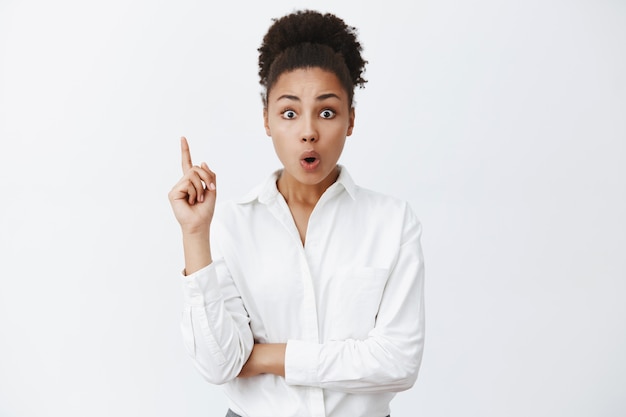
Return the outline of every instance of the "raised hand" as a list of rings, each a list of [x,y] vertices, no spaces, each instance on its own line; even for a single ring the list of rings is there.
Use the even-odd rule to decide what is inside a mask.
[[[176,218],[180,224],[183,234],[199,234],[208,236],[210,225],[214,212],[216,196],[216,186],[215,175],[204,162],[199,166],[193,166],[188,143],[185,137],[181,137],[181,151],[183,176],[169,193],[168,197]]]

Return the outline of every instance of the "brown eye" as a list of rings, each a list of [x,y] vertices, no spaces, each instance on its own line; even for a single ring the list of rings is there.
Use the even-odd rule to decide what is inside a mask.
[[[297,116],[295,112],[296,111],[291,110],[287,110],[282,113],[282,117],[286,119],[293,119]]]
[[[334,111],[329,109],[325,109],[320,113],[320,117],[326,119],[330,119],[334,117],[335,116],[335,112]]]

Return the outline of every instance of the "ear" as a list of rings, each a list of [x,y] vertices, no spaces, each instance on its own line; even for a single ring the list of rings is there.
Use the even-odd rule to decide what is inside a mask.
[[[264,107],[263,112],[264,125],[266,133],[267,136],[271,137],[271,133],[269,125],[268,112],[268,111],[267,107]]]
[[[355,117],[355,109],[353,106],[350,110],[349,121],[349,125],[347,131],[346,136],[351,136],[354,127]]]

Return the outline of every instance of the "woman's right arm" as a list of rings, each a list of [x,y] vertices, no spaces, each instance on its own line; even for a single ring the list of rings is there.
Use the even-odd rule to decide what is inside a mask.
[[[183,177],[172,189],[168,196],[176,218],[181,226],[185,263],[183,282],[184,307],[182,329],[185,345],[200,373],[211,383],[221,384],[236,377],[249,356],[253,345],[253,339],[246,311],[240,296],[224,263],[219,260],[213,262],[210,245],[210,229],[215,207],[216,196],[215,175],[205,163],[195,167],[192,163],[188,143],[183,136],[181,143]]]
[[[212,384],[222,384],[236,378],[251,354],[254,344],[249,318],[241,297],[222,258],[217,258],[209,266],[182,278],[184,303],[181,327],[184,344],[196,367],[203,377]]]

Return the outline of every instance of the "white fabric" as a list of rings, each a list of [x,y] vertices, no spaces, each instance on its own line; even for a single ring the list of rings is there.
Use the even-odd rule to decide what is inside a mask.
[[[406,202],[355,186],[346,169],[342,168],[338,179],[321,197],[310,217],[304,247],[286,202],[276,187],[277,172],[240,202],[220,205],[212,225],[213,264],[183,279],[184,309],[182,329],[186,347],[203,376],[211,383],[224,385],[232,410],[243,417],[280,416],[383,417],[390,413],[389,404],[396,392],[410,388],[416,380],[424,345],[424,267],[420,242],[421,226]],[[266,374],[245,379],[236,378],[255,343],[287,343],[285,366],[286,378]]]

